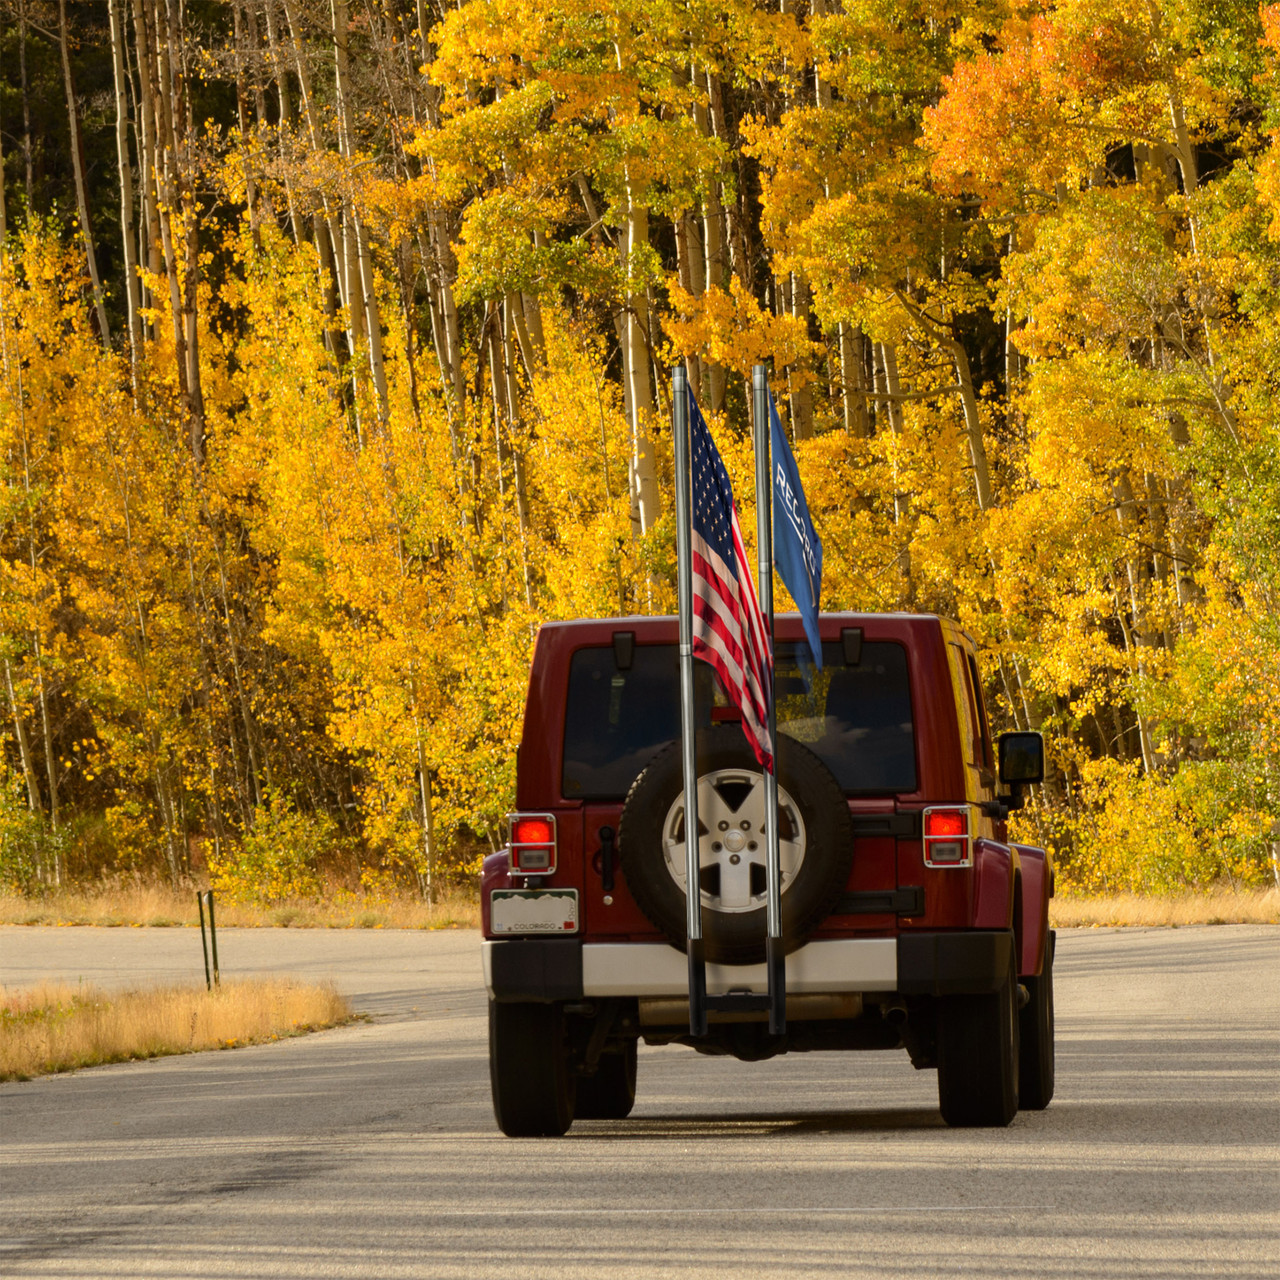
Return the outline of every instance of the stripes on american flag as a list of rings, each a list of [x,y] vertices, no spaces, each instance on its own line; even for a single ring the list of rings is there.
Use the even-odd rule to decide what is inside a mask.
[[[716,671],[729,698],[741,712],[743,731],[759,763],[772,773],[773,759],[768,728],[768,710],[772,689],[772,647],[751,574],[729,478],[690,389],[688,393],[692,483],[693,655],[709,663]]]

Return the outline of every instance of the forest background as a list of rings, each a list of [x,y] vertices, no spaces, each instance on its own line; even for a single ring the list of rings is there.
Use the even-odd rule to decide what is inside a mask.
[[[1017,825],[1057,856],[1060,887],[1086,892],[1280,884],[1280,9],[1237,0],[458,0],[0,0],[0,704],[0,878],[11,893],[121,873],[212,881],[230,895],[272,901],[344,885],[434,893],[502,839],[533,635],[542,619],[671,611],[675,597],[668,375],[683,360],[734,478],[745,528],[753,528],[747,382],[753,363],[769,362],[826,554],[825,608],[930,610],[957,618],[977,639],[997,727],[1043,730],[1053,771]]]

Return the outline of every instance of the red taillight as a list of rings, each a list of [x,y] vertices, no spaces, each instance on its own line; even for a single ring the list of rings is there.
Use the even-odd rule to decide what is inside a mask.
[[[969,825],[969,808],[965,807],[928,809],[923,812],[924,862],[927,867],[962,867],[972,865]]]
[[[928,810],[925,815],[925,837],[967,836],[967,826],[967,810]]]
[[[554,871],[556,863],[556,832],[554,815],[545,814],[525,815],[513,813],[510,817],[510,832],[511,870],[514,872],[545,875]]]
[[[554,826],[551,820],[540,817],[518,818],[512,824],[512,842],[521,845],[542,845],[554,843]]]

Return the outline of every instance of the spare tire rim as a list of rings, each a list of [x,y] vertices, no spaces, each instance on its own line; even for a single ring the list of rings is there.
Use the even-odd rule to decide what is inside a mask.
[[[720,769],[698,778],[699,860],[702,904],[710,909],[729,914],[752,912],[765,905],[767,856],[765,786],[763,773],[742,769]],[[781,886],[784,891],[800,870],[806,850],[805,824],[798,807],[786,789],[779,785],[778,794]],[[682,791],[671,804],[663,823],[663,850],[667,870],[682,892],[686,892],[686,855],[684,799]]]

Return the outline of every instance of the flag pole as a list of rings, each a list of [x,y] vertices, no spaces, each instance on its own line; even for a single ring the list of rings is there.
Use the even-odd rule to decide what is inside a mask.
[[[690,462],[687,370],[681,364],[675,365],[672,375],[676,514],[677,574],[679,620],[679,652],[686,872],[687,944],[689,988],[689,1023],[691,1036],[707,1035],[706,984],[701,910],[696,748],[696,724],[693,665],[692,572],[692,520],[690,508]]]
[[[776,701],[771,687],[768,700],[769,749],[773,759],[773,770],[764,774],[767,823],[766,902],[766,960],[770,1001],[769,1026],[771,1035],[783,1035],[786,1029],[786,973],[781,908],[781,879],[778,811]],[[760,607],[766,623],[772,675],[777,670],[773,660],[774,626],[772,581],[773,561],[772,522],[772,482],[770,462],[770,427],[768,370],[763,364],[753,368],[753,418],[757,519],[758,569],[757,589]]]

